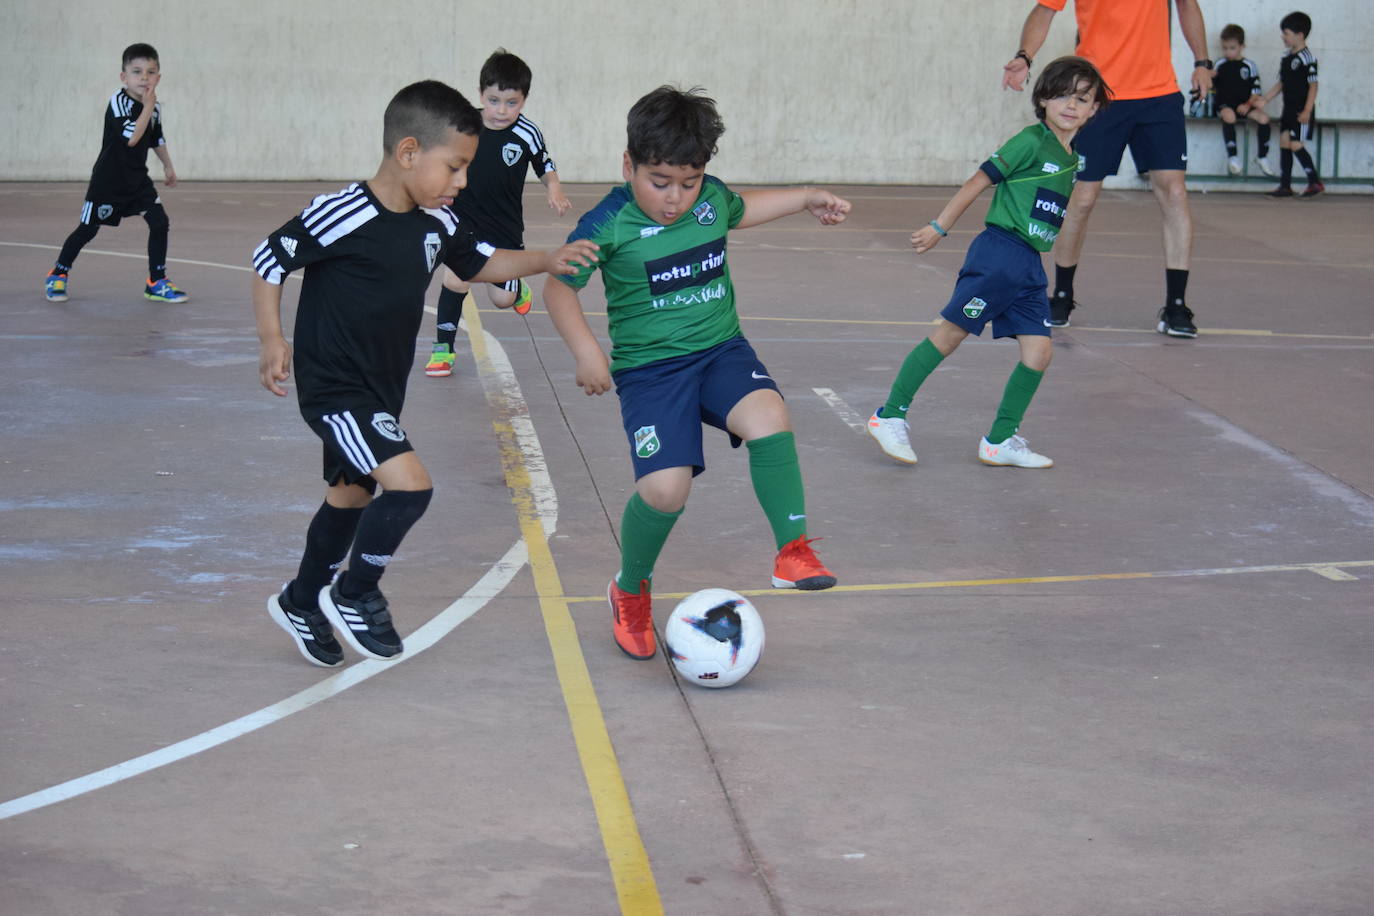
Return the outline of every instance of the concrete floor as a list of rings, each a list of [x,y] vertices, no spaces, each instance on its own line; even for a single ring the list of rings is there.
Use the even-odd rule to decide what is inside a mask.
[[[319,501],[318,445],[293,405],[259,388],[247,266],[254,245],[329,184],[186,184],[163,195],[172,220],[172,278],[194,296],[181,307],[141,299],[143,222],[103,230],[75,266],[69,303],[45,303],[40,281],[80,209],[80,184],[0,184],[1,466],[0,563],[7,599],[0,663],[0,911],[9,914],[701,914],[1185,914],[1347,916],[1374,913],[1374,462],[1373,199],[1359,195],[1282,202],[1245,194],[1193,194],[1197,236],[1190,300],[1203,336],[1188,342],[1152,332],[1163,289],[1158,209],[1146,192],[1105,191],[1078,275],[1078,310],[1022,430],[1058,466],[1046,473],[982,467],[974,458],[1016,354],[1012,343],[971,340],[930,378],[910,413],[919,466],[891,464],[854,425],[882,401],[902,358],[927,333],[982,216],[981,206],[932,254],[914,256],[906,237],[941,208],[951,189],[853,187],[851,221],[827,230],[800,216],[734,235],[730,253],[745,330],[789,399],[820,553],[842,584],[822,594],[768,592],[773,542],[748,484],[747,459],[713,436],[703,475],[656,571],[659,625],[679,594],[714,585],[749,592],[769,627],[765,659],[741,686],[716,692],[679,684],[664,661],[630,662],[611,643],[603,588],[619,562],[614,535],[631,483],[615,398],[585,398],[547,315],[479,310],[481,371],[464,341],[455,377],[432,381],[416,366],[404,422],[438,489],[384,582],[409,652],[403,663],[354,662],[340,673],[307,666],[263,611],[264,598],[293,574],[308,519]],[[559,222],[528,196],[529,246],[554,245],[605,188],[569,186],[575,212]]]

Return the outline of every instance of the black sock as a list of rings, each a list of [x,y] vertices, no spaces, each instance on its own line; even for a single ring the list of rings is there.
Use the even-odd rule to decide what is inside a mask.
[[[1269,153],[1269,147],[1271,135],[1271,126],[1268,122],[1259,126],[1257,132],[1258,157],[1262,159],[1267,157]]]
[[[1222,127],[1223,137],[1228,156],[1233,157],[1237,155],[1237,136],[1236,127],[1234,124],[1223,122]]]
[[[1305,147],[1294,151],[1295,156],[1305,172],[1310,184],[1319,180],[1315,166],[1310,154]]]
[[[321,505],[311,522],[306,535],[306,544],[296,577],[292,582],[289,597],[296,607],[307,610],[316,608],[319,590],[331,581],[334,572],[342,565],[355,534],[363,509],[334,507],[326,502]]]
[[[1183,269],[1166,269],[1166,293],[1168,305],[1185,305],[1186,288],[1190,271]]]
[[[437,307],[436,342],[449,345],[451,352],[454,348],[458,323],[462,316],[462,308],[465,294],[456,292],[446,287],[442,287],[439,295]]]
[[[1291,183],[1294,155],[1292,150],[1286,148],[1281,150],[1280,157],[1280,186],[1284,188],[1291,188]]]
[[[1073,287],[1076,265],[1066,267],[1055,264],[1055,289],[1054,298],[1063,299],[1071,303],[1073,299]]]
[[[355,598],[377,589],[379,580],[408,531],[424,513],[431,499],[433,489],[415,491],[391,490],[377,497],[362,511],[350,556],[348,569],[338,582],[339,591],[344,597]]]
[[[163,207],[159,204],[153,204],[143,215],[149,227],[149,236],[147,249],[149,265],[149,279],[154,282],[165,278],[169,230],[169,220]]]
[[[95,237],[99,229],[99,224],[88,225],[83,223],[79,225],[68,237],[65,241],[54,268],[63,273],[69,273],[70,269],[83,247]]]

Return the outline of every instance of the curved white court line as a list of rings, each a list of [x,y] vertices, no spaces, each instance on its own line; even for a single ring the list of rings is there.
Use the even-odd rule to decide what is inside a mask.
[[[465,594],[405,638],[406,651],[397,661],[362,660],[302,691],[218,727],[141,756],[0,804],[0,820],[48,806],[107,786],[178,761],[243,736],[317,704],[409,660],[435,644],[503,591],[529,559],[524,539],[518,540]],[[494,336],[482,329],[494,373],[480,377],[489,401],[505,406],[530,481],[535,507],[546,538],[553,534],[557,521],[557,498],[515,374],[506,353]],[[239,266],[196,261],[190,263],[239,270]],[[0,245],[49,248],[54,247],[0,241]],[[83,254],[105,253],[86,249]]]

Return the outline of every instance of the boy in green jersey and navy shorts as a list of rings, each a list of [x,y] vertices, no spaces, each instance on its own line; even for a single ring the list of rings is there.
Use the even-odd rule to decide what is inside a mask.
[[[616,388],[635,470],[636,490],[625,507],[621,525],[621,569],[608,586],[615,642],[631,658],[648,659],[656,655],[650,589],[656,559],[686,503],[693,477],[704,469],[703,423],[727,431],[733,445],[746,444],[755,493],[769,521],[778,549],[771,582],[776,587],[814,590],[832,587],[836,580],[814,555],[807,532],[803,485],[787,409],[776,385],[740,330],[726,250],[727,233],[807,210],[825,226],[843,222],[851,204],[827,191],[810,187],[735,192],[704,170],[724,129],[712,98],[664,85],[640,99],[630,110],[623,173],[626,181],[583,216],[568,240],[588,239],[598,244],[612,346],[609,362],[585,319],[578,296],[593,272],[592,266],[544,286],[546,309],[576,360],[575,381],[590,396]]]
[[[934,333],[908,353],[886,401],[869,419],[867,430],[888,457],[914,466],[918,459],[910,443],[906,413],[920,385],[970,333],[977,335],[992,321],[994,338],[1016,337],[1021,358],[1011,375],[990,431],[979,443],[978,459],[986,465],[1048,469],[1054,461],[1032,451],[1017,430],[1052,358],[1050,313],[1041,254],[1053,248],[1081,161],[1071,144],[1079,129],[1109,101],[1110,92],[1093,64],[1081,57],[1062,57],[1050,63],[1035,85],[1032,100],[1039,122],[1013,136],[963,185],[935,220],[913,233],[911,241],[918,254],[932,249],[985,188],[997,185],[985,222],[986,226],[970,246],[950,300]]]

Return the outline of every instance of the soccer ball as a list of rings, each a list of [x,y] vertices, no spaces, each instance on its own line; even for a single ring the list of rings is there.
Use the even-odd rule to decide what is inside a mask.
[[[727,589],[711,588],[696,592],[681,601],[673,610],[664,629],[664,649],[683,679],[704,687],[719,688],[731,686],[743,679],[756,666],[764,647],[764,627],[760,616],[752,604],[741,595]]]

